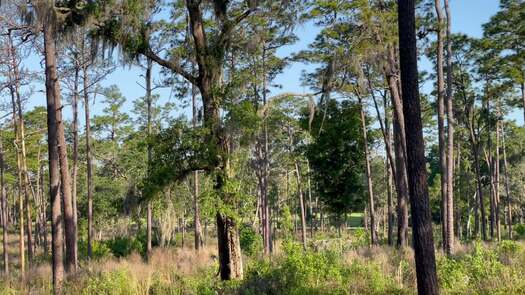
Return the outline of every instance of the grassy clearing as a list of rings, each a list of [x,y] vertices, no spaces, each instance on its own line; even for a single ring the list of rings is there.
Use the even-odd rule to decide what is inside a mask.
[[[137,252],[119,259],[109,255],[90,262],[83,261],[78,272],[68,277],[64,290],[64,294],[302,294],[414,294],[416,287],[413,253],[409,250],[401,251],[387,247],[370,247],[359,245],[357,237],[329,240],[322,249],[305,251],[297,244],[292,242],[280,242],[272,259],[262,258],[258,252],[249,257],[245,257],[245,278],[241,281],[221,283],[217,275],[216,246],[210,243],[198,253],[191,249],[169,248],[157,248],[147,262]],[[525,243],[505,241],[497,244],[472,243],[459,246],[455,256],[448,258],[438,252],[438,270],[442,294],[525,294]],[[0,280],[0,294],[51,294],[51,270],[48,264],[41,263],[30,271],[26,278],[22,279],[15,275]]]

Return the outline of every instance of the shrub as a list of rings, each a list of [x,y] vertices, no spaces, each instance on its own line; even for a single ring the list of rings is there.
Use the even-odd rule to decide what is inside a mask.
[[[250,225],[244,224],[240,228],[240,246],[242,250],[246,255],[250,256],[254,256],[260,253],[262,249],[263,242],[261,237]]]
[[[86,286],[82,292],[84,294],[97,294],[106,294],[121,295],[136,294],[136,282],[132,278],[129,273],[125,270],[119,270],[117,271],[107,272],[103,272],[97,275],[92,276],[88,281]]]
[[[518,224],[514,226],[514,230],[516,234],[516,238],[524,238],[525,236],[525,224]]]
[[[113,255],[118,258],[127,256],[134,252],[143,254],[145,248],[141,242],[137,239],[130,238],[126,237],[118,237],[111,240],[105,241],[110,250]]]
[[[111,250],[110,249],[106,244],[105,242],[98,241],[93,239],[92,244],[92,258],[94,259],[98,259],[106,257],[112,254]],[[78,241],[78,247],[79,257],[82,259],[87,259],[87,241],[83,240]]]

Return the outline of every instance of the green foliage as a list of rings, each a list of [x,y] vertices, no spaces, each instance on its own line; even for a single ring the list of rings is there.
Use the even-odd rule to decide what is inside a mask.
[[[522,251],[521,246],[511,241],[503,241],[494,248],[487,248],[478,243],[475,244],[472,252],[463,256],[457,257],[441,257],[438,261],[438,272],[440,283],[443,289],[456,293],[492,294],[497,293],[515,294],[516,290],[525,287],[520,283],[523,273],[523,269],[518,269],[513,267],[511,260],[516,258]]]
[[[242,249],[243,253],[249,256],[254,256],[261,253],[262,247],[262,243],[263,243],[261,235],[256,232],[251,225],[247,224],[243,224],[239,229],[240,241],[241,251]]]
[[[241,294],[404,294],[401,287],[396,285],[394,279],[383,273],[380,267],[373,263],[364,263],[356,261],[349,264],[344,263],[344,259],[341,254],[330,251],[315,252],[303,251],[301,245],[294,243],[287,243],[282,257],[277,258],[273,263],[266,260],[257,261],[249,267],[245,280],[238,288]]]
[[[99,295],[106,294],[122,295],[135,294],[136,292],[136,284],[131,276],[128,271],[124,270],[119,270],[117,271],[107,272],[103,272],[99,274],[93,276],[89,278],[86,288],[82,292],[82,294],[95,294]]]
[[[93,259],[97,259],[106,258],[112,254],[112,251],[108,246],[106,242],[102,242],[97,240],[93,240],[92,243],[92,257]],[[82,259],[87,259],[87,240],[79,240],[78,245],[79,257]]]
[[[364,163],[363,143],[360,125],[360,107],[348,101],[338,102],[334,100],[329,100],[326,110],[326,117],[322,114],[313,119],[311,133],[314,141],[306,147],[306,154],[310,162],[313,180],[317,187],[320,199],[327,205],[329,210],[341,215],[353,211],[360,211],[364,209],[364,194],[365,190],[364,181]],[[308,116],[305,116],[303,126],[308,129]]]
[[[113,239],[105,242],[110,249],[112,254],[116,257],[124,257],[129,255],[134,252],[141,253],[139,254],[144,254],[145,249],[144,245],[140,240],[132,238],[126,237],[117,237]]]
[[[517,238],[524,238],[525,236],[525,224],[518,224],[513,226],[513,230],[514,230],[517,236]]]
[[[351,243],[353,248],[357,248],[364,247],[370,245],[370,237],[368,232],[363,228],[359,228],[353,231]]]

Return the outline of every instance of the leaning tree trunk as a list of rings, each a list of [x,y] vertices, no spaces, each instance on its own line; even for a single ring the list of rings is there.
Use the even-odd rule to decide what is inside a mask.
[[[299,164],[297,160],[295,160],[295,170],[296,174],[297,186],[299,197],[299,202],[301,218],[301,235],[303,248],[305,251],[307,247],[306,228],[305,207],[304,200],[304,196],[301,183],[301,176],[300,171]]]
[[[446,239],[447,241],[445,250],[448,255],[452,254],[454,247],[454,184],[454,124],[453,97],[453,76],[452,53],[452,48],[451,17],[451,13],[448,0],[444,0],[447,24],[446,35],[446,43],[447,53],[446,57],[447,73],[446,103],[447,111],[447,134],[448,138],[447,145],[447,174],[446,215]]]
[[[395,163],[394,178],[396,187],[397,195],[397,246],[401,248],[407,246],[408,242],[408,204],[409,199],[408,195],[408,185],[406,164],[406,141],[403,107],[399,85],[396,63],[395,52],[393,46],[387,46],[387,62],[384,69],[392,102],[393,110],[393,127],[394,143]]]
[[[429,202],[425,154],[419,94],[417,60],[415,0],[398,1],[399,46],[400,50],[400,61],[403,107],[405,118],[407,155],[407,167],[412,214],[413,234],[418,294],[438,295],[439,291],[436,269],[432,224]]]
[[[371,244],[374,245],[377,243],[376,228],[375,216],[373,187],[371,171],[370,158],[368,146],[368,140],[367,133],[366,120],[364,110],[364,105],[360,96],[358,94],[358,100],[361,107],[360,112],[361,120],[361,124],[364,146],[365,159],[366,165],[367,186],[368,192],[368,204],[370,219],[370,230]]]
[[[56,63],[55,35],[51,17],[49,17],[48,21],[43,23],[44,39],[46,88],[47,110],[48,139],[49,183],[49,190],[51,202],[52,224],[52,258],[53,284],[54,294],[61,294],[61,288],[64,277],[63,252],[63,232],[62,207],[59,190],[60,182],[59,160],[58,149],[58,125],[56,113],[58,109],[55,97],[59,95],[58,81]]]
[[[435,0],[435,8],[437,16],[437,59],[436,63],[437,79],[437,97],[438,131],[440,174],[441,182],[441,221],[443,248],[444,250],[448,249],[447,218],[447,191],[447,183],[448,185],[447,176],[448,171],[447,168],[447,157],[445,143],[445,129],[444,125],[445,119],[445,105],[444,100],[445,96],[444,73],[443,65],[444,47],[443,41],[444,37],[443,30],[443,15],[441,5],[441,0]]]

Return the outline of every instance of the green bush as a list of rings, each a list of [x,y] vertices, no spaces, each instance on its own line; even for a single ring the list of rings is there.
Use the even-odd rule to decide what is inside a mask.
[[[87,286],[82,290],[82,294],[90,294],[100,295],[104,294],[121,295],[136,294],[136,282],[132,278],[127,271],[123,270],[117,270],[119,271],[105,272],[101,273],[97,275],[90,277],[87,283]]]
[[[383,273],[379,265],[371,263],[363,263],[355,261],[350,264],[344,263],[344,257],[340,253],[332,251],[322,251],[318,252],[304,251],[301,245],[290,242],[284,244],[284,254],[276,259],[268,260],[258,260],[249,265],[245,279],[234,293],[247,294],[374,294],[398,294],[403,293],[403,289],[395,283],[394,279],[387,274]]]
[[[514,226],[514,230],[516,234],[516,238],[524,238],[525,236],[525,224],[518,224]]]
[[[92,258],[97,259],[103,258],[108,256],[112,254],[112,253],[110,249],[106,244],[105,242],[98,241],[93,239],[92,244]],[[78,247],[79,257],[82,259],[87,259],[87,241],[81,239],[78,243]]]
[[[144,247],[142,243],[137,239],[130,238],[126,237],[118,237],[111,240],[105,241],[110,250],[113,255],[118,258],[127,256],[134,252],[141,253],[139,254],[144,254]]]
[[[250,256],[254,256],[260,253],[262,249],[263,243],[261,236],[249,225],[243,224],[240,228],[239,232],[240,236],[240,245],[241,249],[246,255]]]

